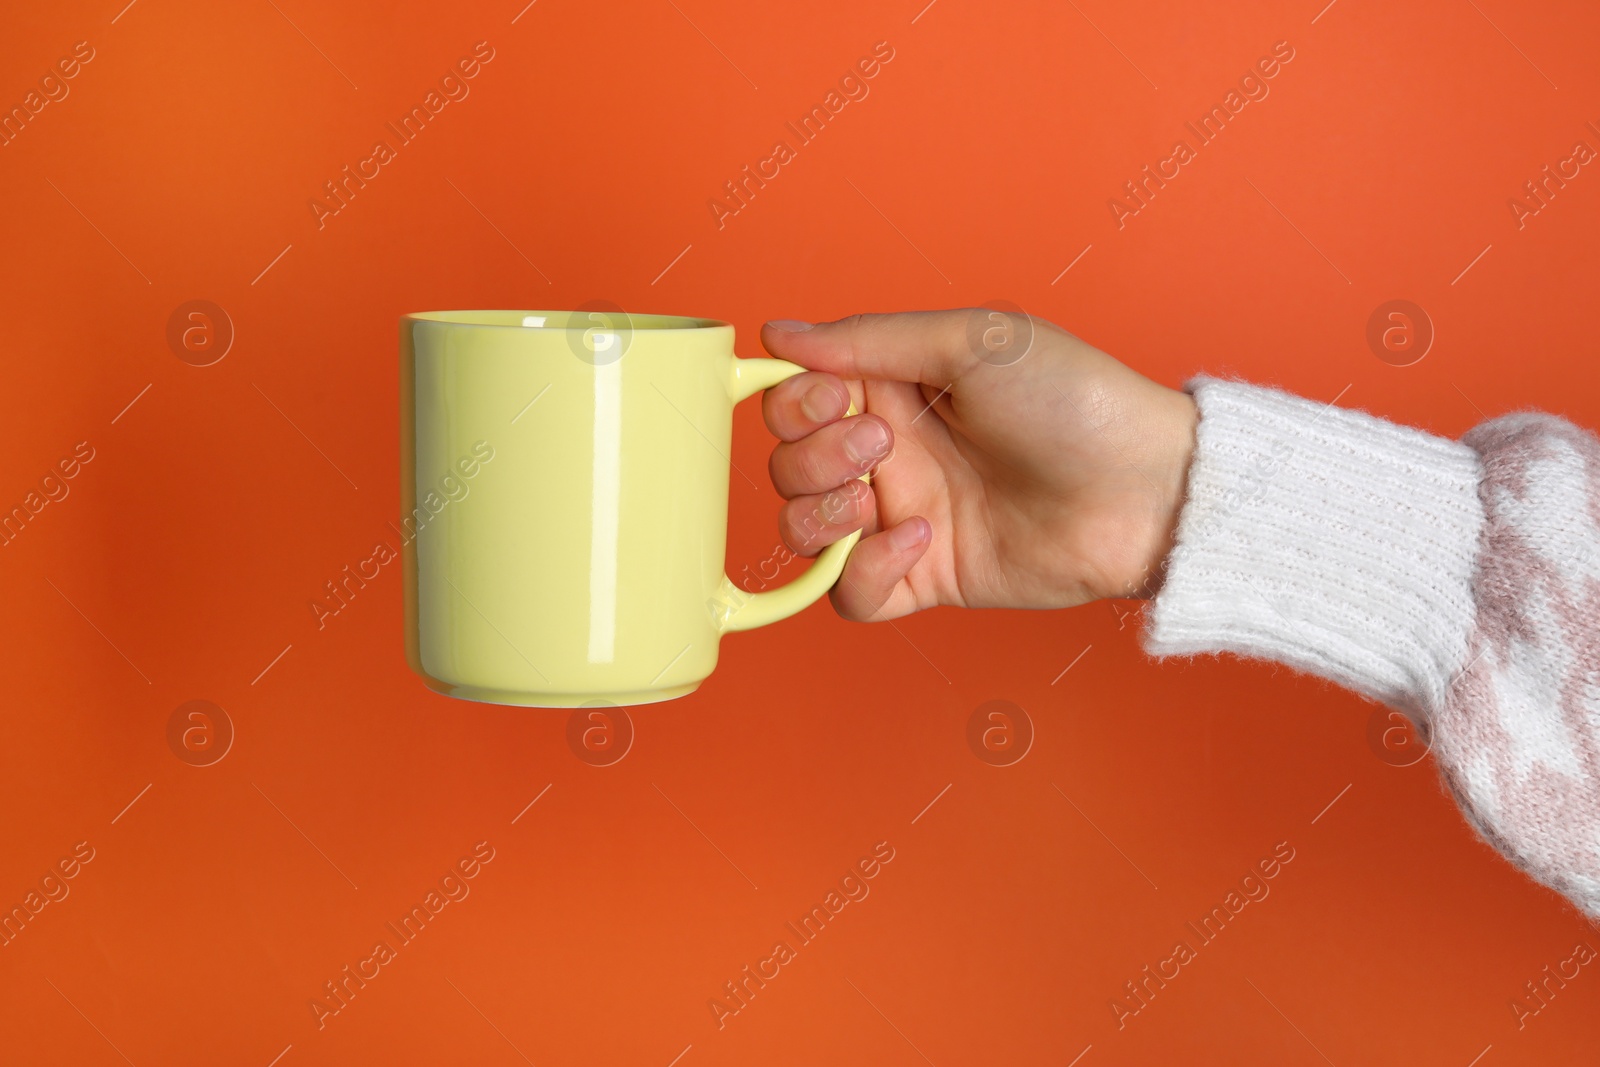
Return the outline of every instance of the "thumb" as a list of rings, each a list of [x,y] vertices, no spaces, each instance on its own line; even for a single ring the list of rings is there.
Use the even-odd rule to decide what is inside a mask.
[[[858,314],[830,322],[812,324],[789,320],[774,320],[763,325],[761,340],[771,354],[811,369],[828,372],[845,379],[906,381],[945,388],[981,363],[970,335],[977,315],[988,314],[984,309],[956,309],[878,314]]]

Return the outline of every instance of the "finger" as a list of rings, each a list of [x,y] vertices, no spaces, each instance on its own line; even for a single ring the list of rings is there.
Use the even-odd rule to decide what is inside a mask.
[[[844,416],[851,400],[849,390],[839,378],[828,373],[806,372],[787,379],[765,392],[762,402],[763,417],[770,431],[782,441],[789,442],[795,441]]]
[[[915,611],[917,607],[909,589],[900,584],[931,543],[931,525],[923,517],[915,516],[888,530],[862,539],[852,551],[840,580],[830,592],[830,598],[840,616],[851,621],[876,621],[898,617]]]
[[[777,319],[762,326],[762,342],[773,355],[819,371],[827,371],[843,378],[911,381],[943,388],[980,364],[970,336],[977,312],[973,308],[884,314],[858,314],[832,322],[813,324]]]
[[[851,481],[825,493],[800,496],[788,501],[780,511],[779,522],[780,535],[787,546],[801,556],[813,556],[827,546],[868,525],[875,515],[875,499],[869,484],[857,480]]]
[[[781,443],[774,447],[769,462],[769,473],[779,494],[787,499],[803,494],[821,493],[866,473],[884,461],[893,447],[893,433],[886,421],[877,415],[863,413],[826,426],[796,442]]]

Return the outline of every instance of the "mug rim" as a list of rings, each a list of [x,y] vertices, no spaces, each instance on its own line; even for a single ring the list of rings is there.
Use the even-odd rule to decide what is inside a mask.
[[[587,312],[580,309],[530,309],[448,309],[406,313],[400,317],[401,323],[424,322],[473,329],[512,330],[520,331],[534,329],[565,333],[574,332],[583,333],[599,328],[633,333],[705,330],[725,328],[732,329],[732,324],[726,321],[701,317],[629,312],[619,309],[615,312],[593,309]],[[620,314],[626,320],[614,326],[598,324],[592,321],[584,325],[530,326],[519,320],[531,317],[575,316],[584,314],[605,315]]]

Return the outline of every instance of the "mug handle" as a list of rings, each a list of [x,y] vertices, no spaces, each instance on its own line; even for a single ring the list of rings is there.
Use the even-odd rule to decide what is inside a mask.
[[[713,617],[720,632],[736,632],[764,626],[796,614],[822,597],[839,580],[850,552],[862,535],[858,530],[824,548],[803,575],[771,591],[751,592],[737,586],[724,574],[717,597],[711,601]],[[777,358],[742,359],[734,357],[729,388],[733,401],[737,403],[808,369]],[[852,401],[845,416],[859,413]],[[870,483],[869,474],[862,474],[858,480]]]

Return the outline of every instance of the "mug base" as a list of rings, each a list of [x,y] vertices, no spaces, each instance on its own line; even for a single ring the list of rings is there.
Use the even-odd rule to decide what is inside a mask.
[[[567,708],[590,706],[631,706],[669,701],[689,695],[699,688],[701,681],[684,685],[634,691],[580,693],[541,693],[448,684],[425,678],[428,687],[439,693],[460,699],[503,705],[530,707]]]

